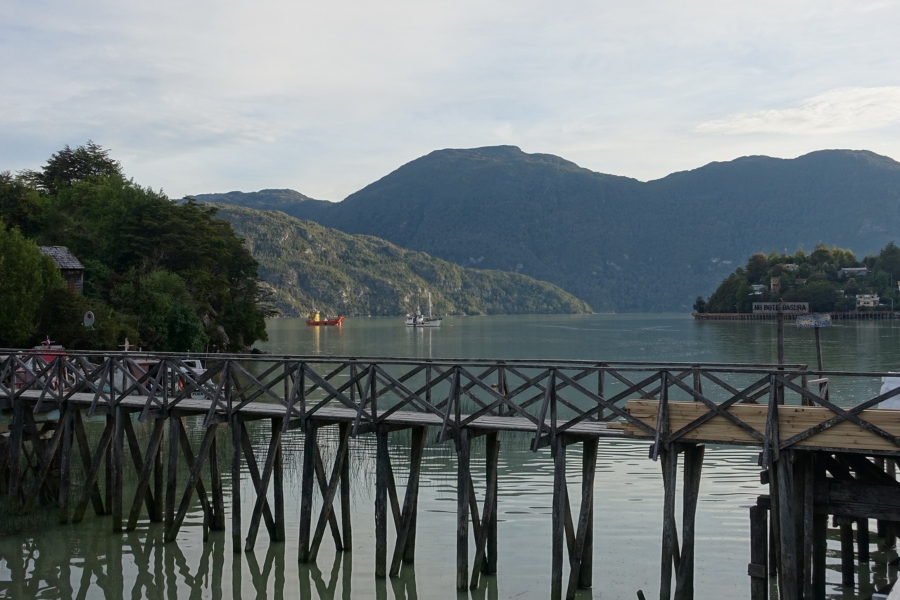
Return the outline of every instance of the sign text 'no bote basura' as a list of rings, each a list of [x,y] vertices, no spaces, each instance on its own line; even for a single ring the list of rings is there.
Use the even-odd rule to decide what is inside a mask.
[[[753,314],[776,314],[779,312],[787,314],[804,314],[809,313],[809,302],[753,302]]]

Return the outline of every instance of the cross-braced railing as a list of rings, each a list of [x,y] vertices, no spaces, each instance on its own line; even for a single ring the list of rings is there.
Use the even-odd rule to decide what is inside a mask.
[[[841,423],[850,422],[900,448],[896,432],[874,423],[863,412],[900,393],[900,389],[877,394],[880,373],[812,373],[803,365],[769,365],[518,360],[209,355],[192,356],[158,353],[105,353],[64,351],[54,355],[34,351],[0,351],[0,407],[8,408],[21,399],[27,399],[34,412],[49,411],[71,401],[90,404],[89,415],[110,410],[123,403],[146,419],[152,412],[183,411],[206,414],[206,425],[248,412],[285,416],[285,422],[322,418],[352,422],[352,436],[395,422],[408,422],[439,427],[438,441],[454,438],[463,427],[490,427],[531,432],[533,449],[548,445],[557,435],[613,434],[603,423],[625,422],[627,434],[654,439],[654,454],[675,441],[687,441],[717,416],[743,434],[740,440],[776,451],[798,444]],[[822,407],[830,416],[801,431],[779,437],[776,406],[783,404]],[[676,427],[670,423],[670,402],[693,401],[704,410]],[[635,399],[658,401],[656,421],[636,417],[625,405]],[[768,405],[765,423],[751,422],[733,407],[745,405]],[[836,379],[856,379],[856,388],[835,386]],[[834,396],[839,389],[851,390],[843,398]]]

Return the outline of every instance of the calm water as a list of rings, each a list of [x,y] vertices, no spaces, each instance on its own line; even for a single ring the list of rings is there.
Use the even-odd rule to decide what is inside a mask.
[[[0,538],[0,598],[298,598],[451,598],[455,596],[455,458],[451,444],[428,446],[421,483],[416,564],[398,578],[379,582],[374,579],[373,439],[361,438],[352,443],[354,548],[342,556],[336,554],[327,535],[315,567],[297,566],[297,507],[299,495],[300,434],[292,432],[286,440],[287,543],[270,545],[263,527],[253,554],[232,554],[230,532],[212,532],[203,544],[199,511],[191,512],[175,544],[161,544],[162,528],[147,523],[131,534],[111,535],[109,519],[89,516],[76,526],[33,525],[34,533]],[[697,323],[682,314],[447,318],[440,329],[409,329],[398,318],[349,319],[342,328],[309,328],[300,320],[274,320],[269,323],[270,341],[258,347],[268,352],[310,355],[459,358],[521,358],[772,363],[776,356],[774,323]],[[595,494],[594,589],[580,592],[579,598],[635,598],[638,588],[654,598],[658,585],[663,487],[658,464],[647,459],[648,442],[611,441],[601,443]],[[528,452],[528,438],[512,436],[501,438],[498,575],[482,578],[482,588],[471,593],[472,598],[546,598],[549,592],[552,465],[548,452]],[[712,599],[748,597],[748,508],[765,489],[760,484],[756,450],[716,446],[707,450],[698,516],[696,597]],[[900,368],[900,327],[891,323],[845,323],[821,331],[826,369],[883,371]],[[786,327],[786,361],[816,364],[812,333]],[[882,567],[860,573],[866,595],[896,576],[896,567]],[[397,481],[405,481],[406,450],[400,433],[392,448]],[[571,494],[580,484],[580,458],[575,445],[569,452]],[[841,590],[835,558],[831,556],[830,597],[857,597]],[[249,480],[242,483],[243,506],[249,511],[252,497]],[[476,475],[483,447],[476,443],[473,463]],[[877,383],[871,390],[854,388],[846,394],[875,394]],[[896,554],[875,553],[876,559],[888,563]],[[839,549],[837,539],[829,541],[832,555]]]

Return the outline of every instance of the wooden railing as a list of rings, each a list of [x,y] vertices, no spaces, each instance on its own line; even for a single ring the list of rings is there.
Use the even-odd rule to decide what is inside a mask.
[[[200,355],[70,352],[58,357],[37,351],[0,351],[0,409],[9,408],[20,399],[28,398],[35,413],[53,409],[70,400],[90,403],[89,414],[107,411],[126,401],[132,410],[138,401],[143,418],[152,412],[178,410],[205,411],[207,424],[261,407],[290,419],[334,418],[353,421],[353,435],[399,419],[420,418],[423,424],[440,426],[438,441],[453,437],[459,429],[510,420],[505,427],[533,433],[533,450],[550,443],[556,435],[602,435],[614,432],[597,425],[614,421],[625,424],[625,434],[654,439],[654,455],[673,442],[690,440],[690,434],[717,417],[746,435],[729,443],[754,443],[775,451],[789,447],[847,421],[900,449],[896,429],[884,429],[868,417],[879,402],[900,394],[900,389],[873,396],[884,373],[812,373],[803,365],[500,360],[474,359],[426,359],[233,355]],[[784,440],[778,434],[777,404],[820,406],[829,416]],[[670,424],[670,406],[679,400],[694,401],[706,408],[675,430]],[[626,401],[639,398],[659,401],[655,422],[630,414]],[[750,424],[733,407],[749,404],[767,405],[765,423]],[[833,398],[836,380],[854,380],[857,387],[843,397]],[[190,359],[202,360],[203,370],[191,369]]]

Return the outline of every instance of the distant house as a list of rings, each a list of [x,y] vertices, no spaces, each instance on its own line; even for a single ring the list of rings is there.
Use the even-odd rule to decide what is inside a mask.
[[[792,272],[800,268],[798,264],[791,263],[787,263],[781,265],[784,270]]]
[[[780,292],[781,284],[780,279],[777,277],[772,277],[770,280],[770,290],[774,293]]]
[[[856,297],[856,303],[857,307],[874,307],[878,306],[880,299],[877,294],[857,294]]]
[[[763,284],[751,284],[752,291],[752,295],[761,295],[767,291],[767,287]]]
[[[80,262],[65,246],[40,246],[39,249],[42,254],[51,258],[57,266],[69,289],[80,294],[83,292],[83,275],[85,267]]]
[[[861,267],[857,268],[841,268],[838,273],[839,278],[844,278],[861,276],[865,276],[869,274],[869,270],[865,267]]]

